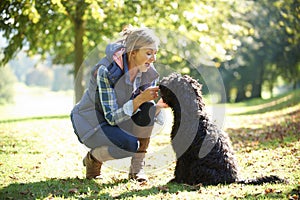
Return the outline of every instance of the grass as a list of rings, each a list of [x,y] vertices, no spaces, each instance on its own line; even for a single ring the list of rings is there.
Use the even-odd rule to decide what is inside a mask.
[[[169,141],[170,121],[159,134],[154,135],[151,141],[147,160],[146,171],[149,177],[149,183],[139,183],[131,180],[127,180],[129,164],[129,159],[110,161],[104,164],[102,171],[102,179],[96,180],[85,180],[85,170],[81,162],[88,149],[81,145],[74,134],[69,118],[64,115],[45,117],[30,116],[25,119],[23,115],[20,119],[15,117],[8,120],[2,119],[0,123],[0,199],[299,199],[300,189],[300,101],[298,101],[299,91],[267,101],[258,100],[241,104],[232,104],[226,105],[226,117],[224,128],[230,135],[241,170],[240,173],[242,178],[251,178],[263,175],[270,175],[275,174],[287,180],[287,183],[277,184],[267,184],[256,186],[235,184],[211,186],[192,186],[167,183],[173,176],[175,160]],[[277,106],[278,102],[285,102],[284,106]],[[171,115],[167,109],[166,116]]]

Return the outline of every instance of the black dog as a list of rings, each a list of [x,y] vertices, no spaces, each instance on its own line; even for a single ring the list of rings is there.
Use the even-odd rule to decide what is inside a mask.
[[[226,184],[235,182],[249,184],[261,184],[267,182],[280,182],[284,181],[276,176],[270,176],[249,180],[240,180],[238,176],[238,169],[236,161],[229,137],[226,133],[218,128],[209,118],[204,109],[204,105],[201,90],[202,85],[192,78],[186,75],[182,76],[176,73],[174,73],[162,79],[159,86],[162,99],[170,106],[173,111],[174,117],[174,122],[171,133],[172,146],[176,154],[177,161],[174,173],[175,177],[172,182],[194,185],[198,184],[209,185]]]

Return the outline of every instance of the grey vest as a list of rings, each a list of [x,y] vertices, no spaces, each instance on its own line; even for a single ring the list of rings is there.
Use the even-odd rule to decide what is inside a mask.
[[[132,85],[127,84],[125,80],[124,72],[120,69],[116,63],[112,61],[112,54],[108,54],[106,49],[107,56],[100,61],[91,71],[91,76],[88,88],[81,99],[74,107],[71,112],[71,118],[74,130],[79,140],[79,141],[83,143],[97,131],[102,131],[101,126],[102,125],[107,123],[105,118],[103,112],[99,96],[99,92],[96,78],[95,74],[97,74],[98,68],[102,65],[108,68],[109,73],[108,77],[111,84],[114,87],[117,98],[117,102],[120,107],[132,97],[133,90]],[[149,71],[143,73],[141,79],[141,85],[140,89],[142,90],[150,86],[159,76],[157,72],[153,66],[147,70]],[[116,46],[112,53],[113,53],[120,48],[120,46]],[[125,54],[123,59],[126,59]]]

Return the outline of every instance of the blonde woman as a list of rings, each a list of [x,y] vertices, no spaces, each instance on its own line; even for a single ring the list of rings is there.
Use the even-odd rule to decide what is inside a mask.
[[[139,181],[147,181],[147,177],[143,169],[145,163],[144,161],[155,119],[159,118],[160,114],[160,109],[168,106],[160,99],[156,104],[154,100],[158,98],[158,88],[156,84],[159,76],[153,64],[156,60],[156,54],[158,50],[159,40],[152,30],[147,28],[133,28],[131,26],[123,30],[121,39],[114,43],[110,44],[106,47],[106,55],[92,70],[89,86],[82,98],[81,101],[76,104],[71,113],[71,119],[74,129],[79,141],[91,149],[83,159],[83,163],[86,167],[86,178],[90,179],[99,177],[101,169],[102,163],[109,160],[132,157],[129,173],[129,178]]]

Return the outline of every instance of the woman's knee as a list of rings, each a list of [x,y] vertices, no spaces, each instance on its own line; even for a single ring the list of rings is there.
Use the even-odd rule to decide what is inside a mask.
[[[136,152],[138,148],[139,145],[138,140],[136,137],[129,134],[118,127],[106,126],[102,128],[103,129],[107,137],[112,143],[113,144],[122,149],[126,151],[132,152]]]
[[[127,141],[123,143],[123,149],[130,152],[135,152],[133,153],[137,152],[137,151],[139,147],[139,142],[137,138],[133,137],[132,138],[128,138],[128,140]]]

